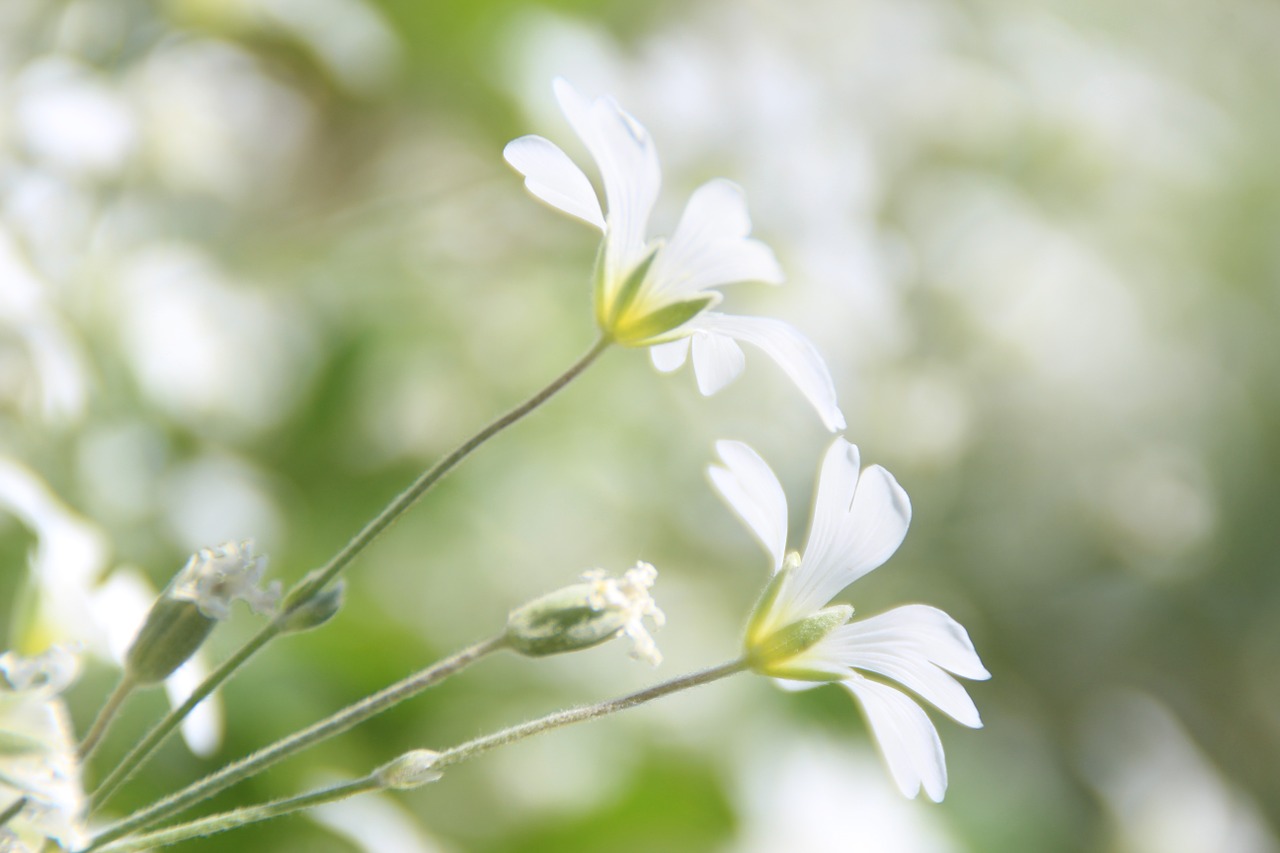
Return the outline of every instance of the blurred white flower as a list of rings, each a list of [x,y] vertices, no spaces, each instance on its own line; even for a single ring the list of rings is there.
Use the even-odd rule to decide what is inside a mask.
[[[0,810],[26,797],[25,805],[0,829],[0,851],[40,851],[50,838],[64,848],[79,849],[86,839],[83,817],[85,803],[73,730],[65,707],[58,694],[74,679],[78,668],[73,654],[57,646],[36,658],[23,658],[10,651],[0,655]]]
[[[86,652],[119,666],[156,598],[156,592],[138,572],[120,568],[106,576],[107,544],[100,530],[65,507],[35,474],[17,462],[0,456],[0,511],[10,512],[32,530],[37,543],[30,560],[31,583],[36,592],[33,615],[19,622],[25,630],[14,640],[21,650],[42,650],[58,643],[76,643]],[[221,741],[222,718],[220,700],[214,695],[200,704],[182,724],[182,735],[193,752],[206,757],[216,749]],[[171,705],[181,705],[208,673],[203,661],[193,657],[164,682]]]
[[[748,237],[751,225],[741,188],[725,179],[714,179],[694,191],[670,240],[649,240],[645,233],[661,180],[657,155],[648,132],[611,98],[586,99],[562,79],[556,79],[553,86],[562,111],[600,168],[608,210],[606,215],[588,178],[557,145],[540,136],[523,136],[506,145],[504,156],[525,178],[526,188],[541,200],[600,229],[605,235],[596,273],[595,304],[597,324],[610,339],[624,346],[650,347],[654,365],[664,372],[677,369],[685,361],[692,341],[694,367],[701,392],[710,396],[740,374],[745,360],[738,341],[753,344],[775,360],[817,409],[825,425],[834,432],[845,425],[826,364],[811,343],[790,325],[770,318],[733,316],[707,311],[723,298],[713,287],[754,280],[781,284],[783,273],[769,247]]]
[[[940,802],[947,788],[944,754],[936,729],[915,699],[879,680],[866,677],[859,670],[898,682],[968,727],[982,727],[978,711],[964,689],[949,673],[972,679],[989,678],[964,628],[939,609],[910,604],[857,622],[847,622],[853,610],[845,605],[824,608],[835,594],[889,559],[904,538],[911,515],[909,499],[890,473],[878,465],[862,471],[857,447],[838,437],[827,452],[822,466],[809,534],[802,557],[794,551],[784,555],[787,525],[786,501],[781,485],[762,458],[742,442],[720,441],[716,446],[725,467],[711,467],[708,474],[718,491],[758,538],[774,560],[774,576],[747,629],[746,649],[755,671],[781,679],[784,687],[799,689],[838,681],[861,705],[895,782],[905,796],[914,797],[922,787],[929,798]]]

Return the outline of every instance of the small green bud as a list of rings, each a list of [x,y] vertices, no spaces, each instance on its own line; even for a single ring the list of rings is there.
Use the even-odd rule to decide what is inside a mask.
[[[535,657],[562,653],[588,648],[616,637],[624,624],[620,614],[608,611],[598,611],[590,605],[591,587],[586,584],[577,584],[542,596],[511,612],[508,619],[506,635],[510,646],[519,653]]]
[[[382,787],[399,790],[410,790],[442,778],[443,772],[433,768],[440,754],[432,750],[419,749],[405,753],[375,771],[374,776]]]
[[[345,595],[345,581],[340,581],[332,587],[314,596],[288,614],[284,620],[283,631],[287,633],[308,631],[324,624],[335,616],[343,606]]]
[[[641,620],[647,616],[659,627],[665,619],[648,592],[656,576],[656,570],[648,563],[639,563],[620,578],[608,578],[602,570],[593,570],[582,575],[587,582],[566,587],[536,599],[510,613],[505,636],[510,648],[524,655],[536,657],[587,649],[625,633],[634,641],[633,656],[657,664],[662,658]]]
[[[853,607],[842,604],[829,607],[784,627],[757,643],[748,646],[747,654],[755,671],[771,676],[804,680],[832,680],[829,674],[806,668],[802,663],[796,665],[790,663],[794,658],[815,645],[837,628],[847,623],[853,614]]]
[[[143,625],[126,654],[125,669],[128,677],[141,686],[156,684],[164,680],[196,652],[219,620],[204,615],[194,602],[173,598],[167,590],[154,603]]]

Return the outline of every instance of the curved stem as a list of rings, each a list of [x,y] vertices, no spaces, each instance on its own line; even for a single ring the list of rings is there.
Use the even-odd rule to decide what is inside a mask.
[[[426,471],[365,526],[336,554],[322,567],[310,573],[296,584],[287,597],[280,613],[203,681],[183,704],[166,715],[109,775],[93,794],[93,803],[100,805],[124,784],[199,703],[210,694],[261,648],[283,631],[288,617],[335,578],[350,562],[459,463],[491,438],[531,413],[588,368],[613,342],[607,337],[600,337],[583,356],[539,392],[488,425]]]
[[[96,837],[90,850],[140,829],[144,829],[221,791],[314,744],[339,734],[453,675],[475,661],[506,646],[505,635],[500,635],[474,645],[353,704],[305,729],[290,735],[219,770],[110,826]]]
[[[78,750],[81,763],[87,761],[101,741],[117,713],[136,685],[132,678],[125,672],[105,702],[80,745]]]
[[[748,669],[750,664],[740,659],[664,682],[634,693],[599,703],[558,712],[508,728],[502,731],[480,737],[443,751],[432,765],[433,769],[441,770],[492,749],[510,744],[536,734],[575,723],[588,721],[639,705],[680,691],[715,681]]]
[[[373,775],[364,778],[295,796],[205,817],[197,820],[111,843],[103,847],[92,846],[88,850],[99,850],[103,853],[124,853],[128,851],[140,851],[170,845],[193,838],[206,836],[343,799],[383,787]]]

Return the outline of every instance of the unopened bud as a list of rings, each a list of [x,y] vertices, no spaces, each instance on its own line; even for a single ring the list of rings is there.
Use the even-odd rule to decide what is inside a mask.
[[[193,655],[205,641],[217,621],[204,615],[194,602],[175,599],[165,592],[154,603],[143,625],[126,654],[125,668],[129,678],[139,685],[144,686],[161,682]]]
[[[441,771],[432,769],[440,754],[430,750],[420,749],[407,752],[375,771],[374,776],[382,787],[400,790],[412,789],[437,780],[443,775]]]
[[[583,577],[587,582],[566,587],[538,598],[511,612],[507,623],[506,638],[511,648],[524,655],[536,657],[587,649],[624,633],[636,644],[632,655],[656,664],[662,659],[641,620],[647,615],[657,626],[663,624],[664,618],[648,592],[656,576],[656,570],[648,563],[639,563],[620,578],[608,578],[601,569],[585,573]]]
[[[323,625],[337,614],[344,603],[345,591],[345,581],[340,581],[332,587],[315,595],[287,615],[284,620],[283,631],[287,633],[307,631]]]

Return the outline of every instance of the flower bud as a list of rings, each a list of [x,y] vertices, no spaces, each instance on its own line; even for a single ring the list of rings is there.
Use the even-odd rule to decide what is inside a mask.
[[[443,775],[442,771],[432,769],[440,754],[432,750],[419,749],[405,753],[375,771],[374,775],[378,782],[385,788],[400,790],[412,789],[437,780]]]
[[[340,581],[332,587],[314,596],[288,613],[284,620],[283,631],[287,633],[308,631],[324,624],[335,616],[343,605],[345,596],[345,581]]]
[[[506,639],[512,649],[528,656],[538,657],[589,648],[625,633],[634,643],[633,656],[657,664],[662,659],[642,620],[647,615],[658,627],[664,623],[664,617],[648,592],[656,576],[656,570],[648,563],[639,563],[620,578],[610,578],[601,570],[593,570],[583,574],[584,583],[576,584],[545,595],[511,612],[507,623]]]
[[[265,557],[253,554],[251,541],[229,542],[215,548],[201,549],[192,556],[153,605],[143,625],[126,654],[125,668],[129,677],[141,686],[161,682],[197,651],[217,622],[230,617],[230,604],[237,599],[244,600],[258,613],[270,613],[280,596],[279,582],[274,582],[264,590],[256,586],[265,568]]]
[[[198,650],[214,627],[216,620],[205,616],[194,602],[172,598],[166,591],[154,603],[143,625],[126,654],[125,669],[128,677],[141,687],[162,682]]]

